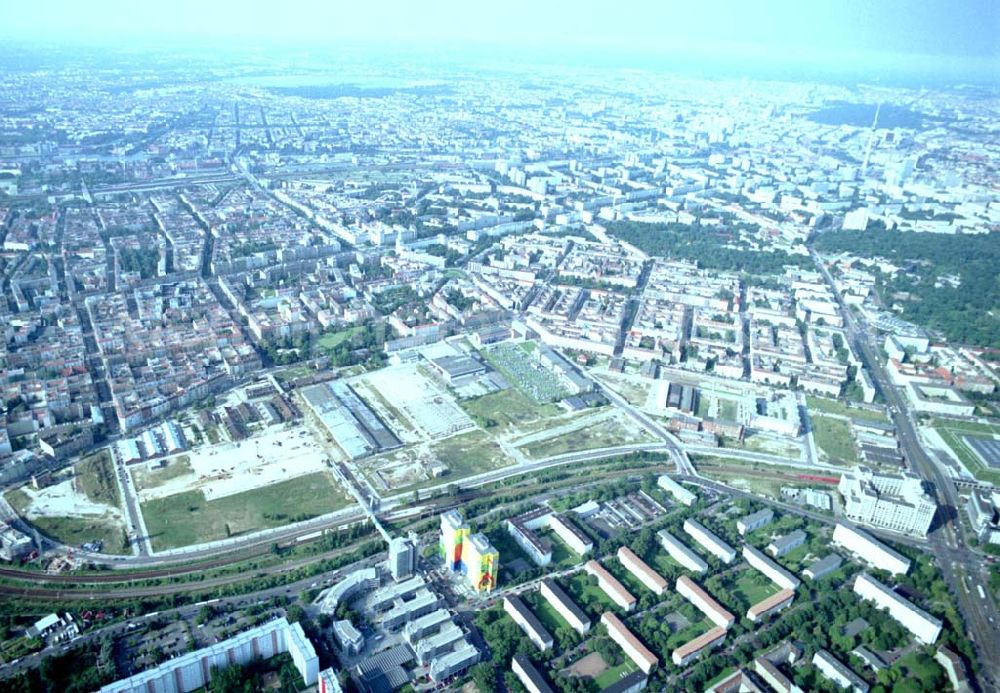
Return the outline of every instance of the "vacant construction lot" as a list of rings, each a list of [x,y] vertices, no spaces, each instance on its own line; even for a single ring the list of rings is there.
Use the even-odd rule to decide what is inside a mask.
[[[350,502],[349,496],[337,486],[329,473],[317,472],[286,481],[209,501],[200,490],[189,491],[165,497],[148,500],[140,505],[154,550],[162,550],[201,543],[284,525],[322,515],[347,506]]]

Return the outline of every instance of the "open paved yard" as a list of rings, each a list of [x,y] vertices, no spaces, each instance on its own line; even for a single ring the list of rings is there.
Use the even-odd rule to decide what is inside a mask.
[[[159,467],[161,460],[133,466],[133,477],[142,502],[164,498],[191,491],[202,493],[207,500],[214,500],[269,486],[275,483],[327,470],[326,453],[303,425],[269,427],[238,443],[224,443],[196,448],[178,457],[166,459],[166,467]]]

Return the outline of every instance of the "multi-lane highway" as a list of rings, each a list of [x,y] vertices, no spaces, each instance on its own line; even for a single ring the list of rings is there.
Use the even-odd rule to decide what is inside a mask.
[[[881,359],[877,345],[840,298],[828,269],[814,252],[814,261],[839,301],[850,345],[862,357],[877,388],[889,406],[903,452],[912,470],[933,487],[939,506],[936,522],[927,540],[930,549],[937,558],[943,576],[956,600],[968,634],[979,654],[981,684],[984,690],[1000,690],[1000,616],[992,599],[982,599],[975,588],[969,589],[964,575],[976,575],[978,584],[985,580],[984,568],[981,557],[969,549],[963,537],[957,513],[959,497],[951,480],[923,450],[916,429],[916,422],[907,401],[891,383]]]

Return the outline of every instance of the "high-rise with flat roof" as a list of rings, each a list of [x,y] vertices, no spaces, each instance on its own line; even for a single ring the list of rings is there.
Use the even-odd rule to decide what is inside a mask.
[[[389,543],[388,566],[393,579],[397,581],[411,577],[416,569],[417,548],[415,542],[408,538],[400,537],[395,537]]]
[[[463,543],[462,560],[470,583],[477,592],[489,592],[496,588],[499,566],[499,554],[484,534],[479,533],[470,535]]]
[[[876,472],[866,467],[860,466],[843,474],[837,488],[844,499],[845,515],[853,521],[875,527],[925,537],[933,521],[937,505],[925,489],[920,478],[908,472],[893,474]]]
[[[463,544],[470,531],[469,527],[464,518],[457,510],[449,510],[441,515],[441,551],[446,567],[453,572],[461,571],[462,567]]]

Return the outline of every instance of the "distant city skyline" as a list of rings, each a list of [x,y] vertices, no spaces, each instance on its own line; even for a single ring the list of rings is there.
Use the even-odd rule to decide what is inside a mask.
[[[745,57],[765,62],[803,62],[836,66],[872,63],[893,64],[892,56],[943,56],[958,64],[988,69],[1000,61],[1000,6],[991,0],[909,2],[905,0],[817,0],[806,4],[792,0],[734,2],[727,0],[648,2],[618,8],[587,0],[536,3],[514,0],[484,8],[453,0],[441,0],[430,4],[383,0],[348,5],[310,0],[291,0],[280,4],[226,1],[208,3],[185,0],[148,6],[122,0],[96,0],[84,3],[61,0],[37,4],[0,2],[0,36],[23,41],[42,40],[96,42],[108,40],[217,42],[248,47],[265,43],[325,45],[329,42],[429,44],[441,48],[475,45],[638,54],[653,57],[684,57],[719,62]]]

